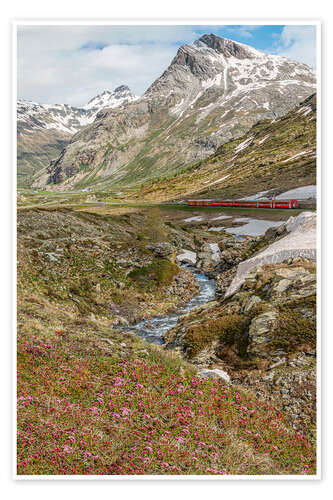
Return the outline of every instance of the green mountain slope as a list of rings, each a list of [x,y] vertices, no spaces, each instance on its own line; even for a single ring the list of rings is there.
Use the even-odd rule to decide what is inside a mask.
[[[230,141],[217,149],[216,153],[204,160],[191,165],[178,174],[160,179],[144,186],[133,196],[153,201],[159,201],[186,198],[191,196],[206,197],[239,198],[268,190],[275,190],[275,194],[294,188],[316,183],[316,94],[308,98],[295,109],[284,116],[275,120],[264,120],[259,122],[250,129],[248,133],[238,139]]]
[[[33,133],[21,124],[18,124],[17,141],[17,183],[19,187],[28,187],[34,182],[35,176],[39,174],[41,170],[45,169],[52,159],[57,158],[61,152],[69,142],[71,135],[55,130],[48,129],[40,130],[34,130]]]

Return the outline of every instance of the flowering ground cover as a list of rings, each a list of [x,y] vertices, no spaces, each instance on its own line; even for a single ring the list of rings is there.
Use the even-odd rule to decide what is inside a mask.
[[[196,368],[182,359],[178,354],[147,343],[131,333],[114,328],[115,305],[125,309],[126,301],[136,304],[140,313],[147,315],[160,311],[163,297],[155,287],[142,290],[136,281],[131,281],[122,266],[123,255],[126,250],[126,262],[132,259],[148,266],[150,261],[144,243],[136,238],[146,220],[141,213],[131,220],[124,218],[103,218],[85,214],[78,216],[74,212],[44,210],[19,213],[18,237],[17,392],[17,471],[20,475],[218,475],[316,474],[315,447],[293,430],[282,414],[247,390],[215,380],[203,380],[198,377]],[[171,228],[174,233],[181,243],[185,237],[182,231]]]
[[[135,350],[123,358],[97,348],[89,349],[77,342],[71,342],[64,332],[55,332],[50,341],[24,337],[18,344],[18,445],[17,452],[18,474],[90,475],[197,474],[201,475],[260,474],[315,474],[315,458],[313,450],[304,438],[286,426],[281,415],[270,406],[217,380],[203,380],[194,375],[194,369],[172,354],[166,353],[157,347],[149,346],[140,357]]]

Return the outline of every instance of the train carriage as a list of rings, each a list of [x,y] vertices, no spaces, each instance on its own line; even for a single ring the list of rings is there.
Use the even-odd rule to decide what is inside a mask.
[[[298,205],[298,200],[260,200],[256,201],[250,200],[188,200],[188,206],[209,206],[232,207],[257,208],[278,208],[297,209]]]

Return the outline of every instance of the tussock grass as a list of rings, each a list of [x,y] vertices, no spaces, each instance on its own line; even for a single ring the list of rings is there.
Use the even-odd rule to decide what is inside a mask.
[[[198,355],[207,345],[211,344],[214,340],[218,340],[222,343],[229,345],[235,344],[239,354],[241,357],[245,357],[247,348],[248,338],[248,328],[251,320],[244,315],[234,314],[228,314],[219,318],[206,321],[200,324],[196,324],[188,328],[184,338],[186,353],[190,359]]]

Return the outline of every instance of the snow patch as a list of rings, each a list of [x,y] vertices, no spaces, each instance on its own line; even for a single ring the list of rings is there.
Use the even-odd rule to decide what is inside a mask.
[[[267,134],[266,136],[259,141],[258,142],[259,146],[260,145],[265,142],[270,135],[271,134]]]
[[[197,222],[204,220],[203,219],[203,217],[201,216],[194,216],[196,217],[191,217],[183,220],[186,222],[198,221]]]
[[[310,151],[303,151],[287,159],[282,161],[282,163],[285,163],[293,160],[301,156],[313,153],[313,150],[308,150]]]
[[[232,174],[229,174],[225,175],[225,176],[214,181],[208,184],[208,186],[210,186],[221,182],[225,179],[229,177]]]
[[[268,228],[281,225],[281,221],[274,221],[258,219],[247,219],[247,223],[240,227],[225,228],[225,231],[231,234],[238,235],[259,236],[264,234]],[[235,219],[235,223],[237,221],[241,222],[241,219]]]
[[[232,217],[233,216],[229,216],[223,215],[222,216],[218,216],[218,217],[211,219],[214,220],[219,220],[228,219]]]
[[[254,135],[251,136],[242,142],[235,148],[235,152],[238,154],[239,152],[243,150],[247,147],[249,146],[249,145],[252,141],[254,137]]]
[[[267,194],[271,191],[269,190],[261,192],[260,192],[253,195],[238,199],[238,201],[246,200],[251,201],[255,201],[260,200],[267,199]]]
[[[316,199],[317,195],[316,192],[317,188],[316,185],[308,185],[310,186],[305,186],[293,189],[280,194],[275,198],[278,200],[283,200],[294,199],[301,200]]]
[[[303,212],[297,217],[291,217],[287,222],[286,227],[290,234],[274,242],[261,252],[248,260],[241,262],[238,266],[236,274],[225,295],[225,298],[235,293],[240,287],[253,268],[266,264],[279,263],[291,257],[301,256],[316,261],[316,242],[317,238],[316,231],[316,214],[311,212]]]

